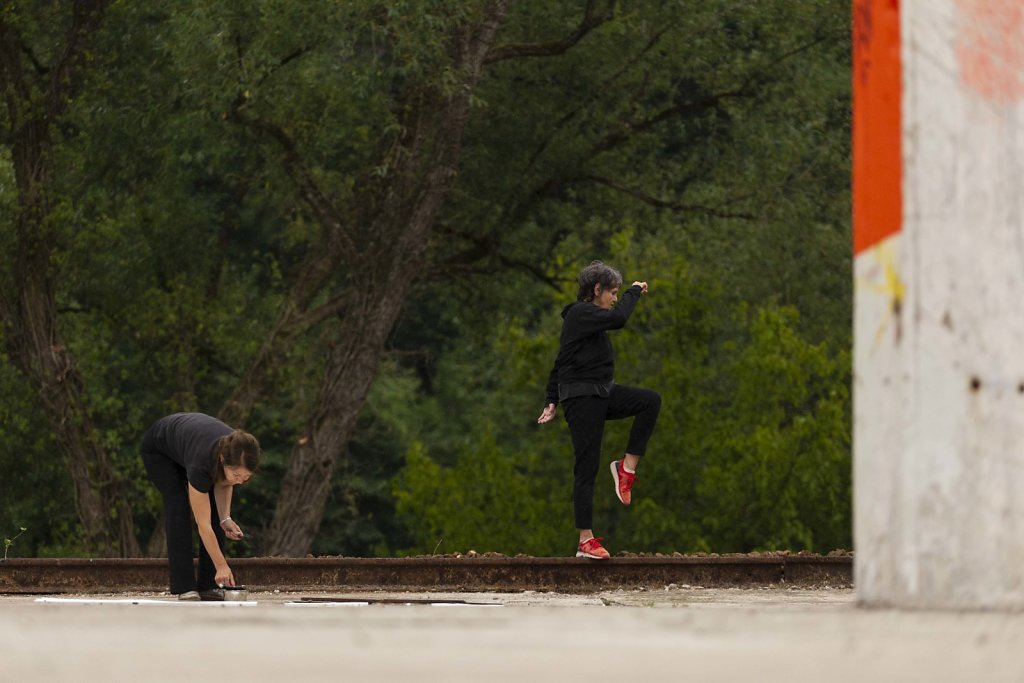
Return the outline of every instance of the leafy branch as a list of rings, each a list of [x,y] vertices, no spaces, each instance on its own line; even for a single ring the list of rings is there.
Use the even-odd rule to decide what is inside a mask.
[[[615,4],[614,0],[607,3],[607,10],[603,13],[599,13],[594,9],[597,3],[593,0],[588,0],[584,15],[580,23],[573,32],[562,40],[544,43],[512,44],[498,46],[491,50],[483,62],[492,63],[505,60],[526,57],[548,57],[562,55],[577,44],[589,33],[609,20],[613,17]]]
[[[16,539],[22,535],[27,529],[24,527],[19,527],[19,533],[12,538],[4,537],[3,541],[4,545],[4,560],[8,559],[8,552],[10,548],[14,543]]]

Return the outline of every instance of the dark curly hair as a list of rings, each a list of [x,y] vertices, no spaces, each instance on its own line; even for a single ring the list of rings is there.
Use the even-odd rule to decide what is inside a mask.
[[[593,261],[580,272],[578,279],[579,284],[578,301],[592,301],[594,297],[594,291],[595,285],[600,284],[604,290],[619,287],[623,281],[621,273],[614,268],[598,260]]]

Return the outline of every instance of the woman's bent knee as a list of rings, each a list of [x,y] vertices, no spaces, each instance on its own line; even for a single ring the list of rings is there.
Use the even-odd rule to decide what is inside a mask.
[[[661,403],[662,400],[660,394],[652,390],[647,390],[647,409],[656,413],[660,411]]]

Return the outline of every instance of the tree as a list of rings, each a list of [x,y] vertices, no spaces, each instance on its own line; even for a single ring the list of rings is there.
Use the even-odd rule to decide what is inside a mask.
[[[131,509],[120,491],[122,485],[93,423],[82,377],[59,327],[55,284],[62,262],[62,222],[53,193],[54,169],[54,136],[61,136],[60,122],[81,85],[89,65],[89,46],[103,19],[107,3],[101,0],[79,0],[68,5],[7,4],[0,15],[0,78],[6,103],[4,132],[14,174],[17,201],[3,221],[4,282],[0,290],[0,315],[4,324],[4,339],[10,356],[34,386],[62,451],[66,454],[74,486],[75,503],[90,547],[105,554],[138,554]]]
[[[850,545],[850,355],[828,343],[812,344],[799,334],[797,310],[770,304],[729,308],[724,293],[681,256],[658,249],[656,237],[642,240],[621,233],[608,259],[633,273],[642,273],[652,285],[624,330],[612,333],[617,354],[616,381],[653,388],[663,395],[661,418],[642,466],[634,506],[624,510],[612,495],[610,479],[603,470],[595,497],[595,526],[614,550],[746,552],[769,549],[829,550]],[[535,430],[526,427],[540,410],[543,387],[555,350],[554,320],[539,324],[524,312],[514,312],[502,321],[503,335],[493,335],[484,350],[470,351],[468,339],[457,350],[483,366],[500,364],[501,371],[479,378],[464,403],[452,387],[438,387],[437,403],[451,406],[445,419],[450,426],[438,433],[426,428],[412,439],[406,468],[394,483],[399,509],[414,536],[410,552],[430,552],[441,537],[448,552],[469,550],[564,555],[571,531],[571,447],[562,421]],[[629,425],[626,421],[607,423],[603,448],[607,462],[622,455]],[[553,301],[573,296],[569,288]]]
[[[497,2],[448,3],[366,0],[314,3],[197,1],[183,4],[115,3],[105,9],[49,143],[50,267],[36,273],[56,302],[52,322],[73,354],[86,425],[115,478],[143,479],[134,444],[149,421],[169,411],[201,409],[259,434],[267,456],[260,482],[240,493],[259,508],[254,550],[299,555],[312,549],[322,518],[351,529],[360,491],[386,506],[386,478],[416,441],[447,467],[463,446],[488,455],[532,452],[528,443],[506,450],[510,432],[493,422],[508,409],[488,394],[524,391],[505,382],[508,361],[481,338],[521,326],[530,336],[582,259],[622,251],[626,232],[654,253],[678,253],[728,312],[740,301],[797,307],[801,334],[815,341],[842,339],[850,278],[837,265],[847,252],[843,100],[846,90],[846,3]],[[63,34],[72,23],[58,4],[3,15],[36,18],[15,28],[38,41],[14,52],[24,73],[52,63],[43,33]],[[0,148],[0,204],[11,218],[4,255],[16,255],[18,198],[10,139]],[[145,484],[107,488],[108,504],[133,506],[143,536],[155,525],[156,502]],[[730,316],[714,319],[711,344],[741,335],[745,323]],[[389,528],[387,543],[368,531],[360,542],[377,548],[400,547],[402,533]],[[13,257],[5,266],[8,302],[17,290]],[[496,436],[495,449],[475,441],[487,424]],[[12,350],[15,317],[5,313],[5,341]],[[4,369],[14,407],[23,388]],[[359,470],[362,459],[379,456],[388,466]],[[341,532],[334,528],[317,543],[336,543]]]
[[[463,9],[431,8],[421,18],[436,25],[426,44],[404,53],[413,34],[400,22],[374,21],[399,68],[415,69],[416,50],[426,50],[436,61],[399,88],[390,106],[389,117],[399,129],[383,148],[377,175],[360,178],[352,188],[349,204],[342,208],[287,129],[275,121],[248,88],[237,93],[227,117],[276,143],[281,161],[320,227],[319,243],[309,253],[283,305],[281,314],[263,347],[222,413],[231,420],[243,416],[255,397],[268,363],[277,362],[285,344],[316,322],[344,308],[344,315],[335,329],[317,397],[302,436],[297,440],[286,470],[270,534],[269,553],[300,555],[309,550],[322,518],[331,477],[346,448],[377,369],[383,346],[397,319],[413,279],[424,268],[425,249],[456,170],[471,99],[484,62],[507,11],[506,2],[494,1]],[[243,68],[249,56],[251,36],[234,32],[230,39],[237,48]],[[311,308],[325,287],[334,290],[325,304]],[[277,64],[285,65],[291,58],[284,54]],[[336,278],[342,268],[346,277]]]
[[[759,51],[757,23],[767,18],[778,28],[810,10],[735,11],[720,17],[717,6],[691,16],[676,9],[637,8],[624,12],[614,3],[589,2],[567,32],[549,41],[530,41],[538,26],[551,33],[573,13],[564,7],[517,7],[514,17],[507,2],[482,2],[458,6],[356,4],[345,9],[297,9],[277,4],[223,8],[211,24],[228,28],[218,33],[220,51],[212,56],[209,102],[222,105],[225,118],[252,131],[291,180],[319,228],[293,278],[276,323],[221,414],[230,420],[242,420],[292,340],[335,316],[318,396],[289,459],[271,531],[270,553],[304,554],[315,536],[333,472],[344,454],[386,344],[416,278],[441,267],[490,268],[495,263],[543,272],[507,248],[512,234],[522,244],[556,244],[567,235],[566,227],[545,231],[534,221],[555,202],[569,208],[580,188],[593,187],[702,215],[742,218],[746,213],[712,196],[710,203],[668,199],[690,192],[702,167],[691,170],[692,180],[660,199],[617,179],[637,175],[622,170],[641,154],[654,169],[651,140],[683,121],[714,131],[715,119],[730,114],[733,100],[755,99],[782,75],[777,65],[826,39],[830,28],[788,28],[779,50]],[[470,151],[463,146],[475,102],[479,102],[478,131],[505,119],[503,112],[521,110],[529,121],[552,127],[503,159],[509,142],[473,137]],[[553,73],[592,81],[572,83],[573,92],[595,93],[592,101],[555,111],[559,99],[538,92],[522,98],[523,79],[536,83]],[[710,55],[721,61],[713,75],[688,79],[673,69],[655,75],[654,64],[682,60],[684,72]],[[329,126],[360,128],[359,119],[371,142],[340,138]],[[681,27],[707,39],[696,48],[671,34]],[[478,222],[472,202],[494,206],[493,218]],[[729,51],[730,21],[742,47],[739,58]],[[338,84],[349,102],[324,89],[324,83]],[[609,90],[619,99],[606,110],[600,109]],[[495,180],[516,179],[495,196]],[[450,200],[455,186],[470,202]],[[309,28],[299,33],[279,31],[283,25]],[[510,41],[499,44],[498,35],[507,25]],[[560,67],[551,73],[545,63],[553,56]],[[460,165],[467,181],[455,180]],[[602,43],[593,37],[605,26]],[[210,36],[203,30],[184,34]]]

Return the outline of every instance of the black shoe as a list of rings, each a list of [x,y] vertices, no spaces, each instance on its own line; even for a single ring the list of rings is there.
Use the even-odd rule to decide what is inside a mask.
[[[188,591],[177,595],[177,599],[183,601],[200,601],[202,598],[200,594],[196,591]]]
[[[224,601],[224,593],[222,589],[212,589],[208,590],[199,591],[199,596],[202,601]]]

